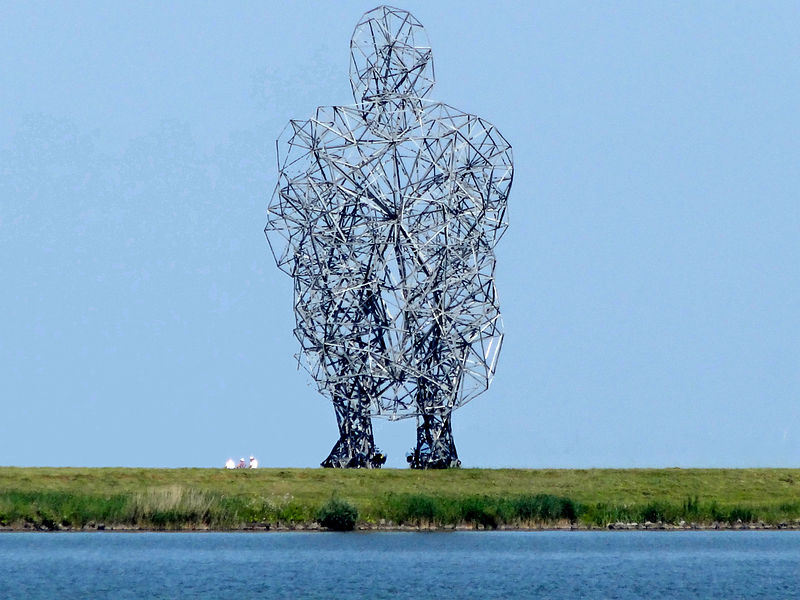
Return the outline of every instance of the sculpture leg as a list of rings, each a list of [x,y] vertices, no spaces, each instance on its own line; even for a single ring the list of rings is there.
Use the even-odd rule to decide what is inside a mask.
[[[417,422],[417,443],[413,454],[407,458],[411,468],[422,469],[443,469],[460,467],[461,463],[458,457],[452,433],[452,414],[455,403],[455,398],[458,387],[458,382],[447,376],[448,372],[458,371],[460,363],[453,360],[442,360],[442,349],[434,342],[432,352],[428,355],[426,369],[428,376],[417,379],[416,403],[418,411]],[[434,334],[433,339],[440,337]]]
[[[451,421],[452,409],[437,409],[424,413],[417,420],[417,444],[413,455],[408,458],[411,468],[422,469],[439,469],[460,467],[461,463],[458,457],[453,438]]]
[[[328,457],[320,465],[329,468],[379,468],[385,461],[384,456],[377,452],[374,440],[371,420],[367,404],[339,396],[334,398],[334,405],[340,436]]]

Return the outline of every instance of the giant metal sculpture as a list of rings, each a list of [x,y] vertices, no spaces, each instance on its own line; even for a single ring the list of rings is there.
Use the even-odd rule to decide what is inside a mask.
[[[506,203],[512,181],[511,146],[492,125],[482,119],[425,98],[435,82],[431,50],[421,24],[407,11],[382,6],[364,14],[352,36],[350,76],[356,105],[318,108],[313,119],[291,122],[278,141],[279,181],[269,207],[265,232],[279,268],[294,278],[295,334],[303,350],[298,358],[333,403],[341,436],[322,466],[378,468],[386,459],[375,448],[371,417],[417,417],[417,445],[408,459],[413,468],[446,468],[460,465],[453,439],[451,412],[486,390],[493,376],[503,334],[494,280],[495,260],[493,249],[506,228]]]

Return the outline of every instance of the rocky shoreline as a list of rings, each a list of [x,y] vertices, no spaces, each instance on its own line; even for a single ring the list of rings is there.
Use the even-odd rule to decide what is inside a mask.
[[[687,523],[682,521],[677,524],[660,522],[628,523],[619,522],[611,523],[604,527],[575,523],[546,524],[529,526],[499,525],[493,528],[478,524],[436,525],[400,525],[388,522],[380,523],[360,523],[355,527],[355,531],[366,532],[376,531],[389,532],[433,532],[466,531],[613,531],[750,531],[777,530],[800,530],[800,520],[773,524],[761,522],[749,523],[739,522]],[[0,532],[176,532],[324,532],[329,531],[316,522],[309,523],[259,523],[243,524],[236,528],[228,529],[215,529],[210,527],[190,525],[179,529],[156,529],[123,524],[106,525],[92,523],[80,528],[58,526],[54,528],[28,523],[0,526]]]

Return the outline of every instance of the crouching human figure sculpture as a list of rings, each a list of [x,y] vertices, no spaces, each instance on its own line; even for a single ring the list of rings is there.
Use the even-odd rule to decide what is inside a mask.
[[[415,468],[446,468],[460,465],[452,434],[452,411],[489,388],[503,336],[494,278],[495,260],[493,249],[506,228],[506,204],[512,181],[512,148],[492,125],[480,118],[425,98],[434,84],[433,56],[422,25],[407,11],[380,6],[366,13],[356,27],[351,42],[351,83],[356,105],[320,107],[310,120],[292,120],[278,141],[279,180],[267,212],[266,235],[279,268],[294,278],[295,334],[301,345],[300,361],[334,405],[340,437],[322,466],[376,468],[386,460],[375,448],[371,417],[417,418],[417,442],[408,462]]]

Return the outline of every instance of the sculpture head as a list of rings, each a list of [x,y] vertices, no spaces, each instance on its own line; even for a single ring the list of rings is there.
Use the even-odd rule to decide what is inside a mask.
[[[426,34],[421,24],[408,11],[386,6],[380,6],[364,14],[354,31],[351,42],[351,54],[350,77],[354,97],[357,103],[406,98],[423,98],[434,85],[434,72],[431,48]]]

